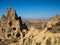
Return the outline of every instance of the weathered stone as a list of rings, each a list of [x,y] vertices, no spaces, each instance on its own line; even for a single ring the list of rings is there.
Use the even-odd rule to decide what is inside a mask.
[[[50,17],[50,21],[49,19],[46,25],[48,29],[46,30],[51,30],[49,31],[57,33],[60,32],[60,27],[59,29],[60,25],[60,16],[58,15],[55,16],[51,18]]]
[[[5,40],[10,40],[10,41],[5,41],[4,44],[5,44],[5,42],[8,44],[9,42],[11,42],[10,43],[14,41],[12,41],[11,40],[15,38],[18,38],[16,39],[20,38],[21,34],[21,32],[23,29],[27,30],[27,28],[23,28],[24,25],[27,27],[24,22],[24,24],[23,25],[21,18],[22,17],[18,17],[15,10],[13,10],[9,7],[8,6],[6,15],[2,15],[2,17],[0,21],[0,41]],[[15,42],[16,42],[16,41],[15,40]]]

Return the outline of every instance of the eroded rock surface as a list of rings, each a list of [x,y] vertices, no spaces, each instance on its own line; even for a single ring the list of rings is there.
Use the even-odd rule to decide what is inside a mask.
[[[2,15],[2,17],[0,21],[0,40],[1,42],[5,42],[2,45],[4,44],[4,45],[7,44],[8,45],[9,43],[13,43],[16,40],[17,43],[18,39],[20,39],[21,38],[21,34],[24,29],[25,31],[29,29],[27,27],[25,23],[22,23],[21,17],[18,17],[15,10],[13,10],[9,7],[9,8],[7,8],[7,12],[6,15]],[[15,39],[15,38],[17,38]],[[15,40],[14,39],[15,39]],[[17,39],[17,40],[16,39]]]
[[[21,17],[18,17],[15,10],[10,9],[12,8],[7,8],[7,12],[6,15],[2,15],[2,17],[0,21],[0,45],[60,45],[60,16],[59,15],[55,16],[50,19],[45,23],[43,24],[41,29],[34,28],[33,25],[28,31],[28,29],[27,25],[23,22],[22,21]]]

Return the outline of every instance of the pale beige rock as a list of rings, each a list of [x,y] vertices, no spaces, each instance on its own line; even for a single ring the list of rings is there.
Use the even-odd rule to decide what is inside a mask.
[[[10,45],[17,45],[16,44],[17,42],[18,44],[18,38],[20,40],[23,36],[21,38],[22,32],[20,32],[24,30],[23,29],[27,31],[26,27],[25,29],[22,27],[27,25],[23,25],[21,18],[22,17],[18,17],[15,10],[13,10],[9,7],[8,6],[6,15],[2,15],[2,17],[0,21],[0,41],[3,42],[6,40],[10,40],[6,42]],[[17,38],[17,39],[16,43],[14,43],[13,39],[16,38]],[[25,24],[25,23],[24,22],[24,24]],[[10,44],[10,43],[11,43],[12,44]]]
[[[3,15],[0,21],[0,45],[60,45],[60,16],[58,16],[58,15],[53,17],[50,19],[45,23],[43,23],[42,28],[43,29],[36,29],[34,26],[30,27],[29,32],[28,29],[27,25],[23,22],[22,23],[21,17],[18,17],[15,10],[13,10],[9,7],[8,9],[7,7],[7,11],[6,15]]]

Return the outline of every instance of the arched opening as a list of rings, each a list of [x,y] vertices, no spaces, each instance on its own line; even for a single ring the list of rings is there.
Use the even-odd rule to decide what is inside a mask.
[[[7,37],[11,37],[11,34],[8,34]]]
[[[15,26],[14,28],[13,26],[13,30],[16,30]]]
[[[18,32],[16,35],[17,38],[20,37],[20,33]]]

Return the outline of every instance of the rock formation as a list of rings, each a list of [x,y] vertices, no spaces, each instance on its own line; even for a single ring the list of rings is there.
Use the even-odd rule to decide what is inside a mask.
[[[7,7],[7,11],[6,15],[2,15],[2,17],[0,21],[0,41],[4,42],[5,41],[7,43],[12,42],[14,41],[7,41],[7,42],[4,40],[9,40],[18,39],[22,38],[19,36],[21,36],[21,32],[24,30],[27,31],[28,29],[25,23],[23,21],[22,23],[21,17],[18,17],[15,10],[13,10],[9,7],[8,9]],[[23,33],[24,33],[24,32],[23,31]]]
[[[26,24],[21,20],[21,17],[18,17],[15,10],[10,9],[12,8],[7,8],[7,12],[6,15],[2,15],[2,17],[0,21],[0,45],[60,45],[60,16],[59,15],[55,16],[50,19],[45,23],[44,22],[41,29],[34,28],[34,26],[32,26],[28,31],[28,28]]]
[[[60,16],[58,15],[55,16],[51,18],[50,17],[50,21],[49,19],[46,25],[48,27],[48,31],[49,30],[52,32],[56,33],[60,33],[60,27],[59,29],[60,25]]]

